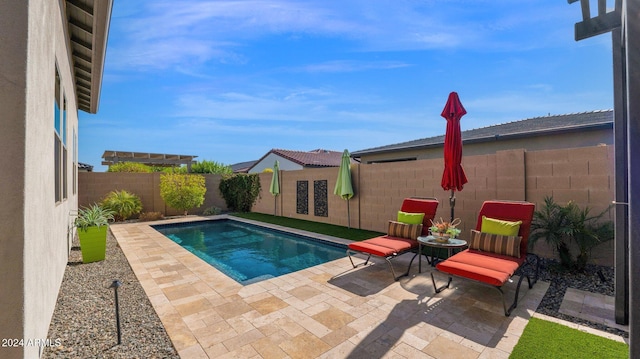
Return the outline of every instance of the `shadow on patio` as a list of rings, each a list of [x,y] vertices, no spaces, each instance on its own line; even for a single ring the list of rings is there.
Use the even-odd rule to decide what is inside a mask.
[[[380,358],[392,351],[414,357],[427,355],[435,358],[454,357],[474,358],[487,351],[507,357],[517,342],[529,319],[542,299],[549,283],[539,281],[531,290],[524,285],[520,292],[518,306],[508,318],[504,316],[501,296],[495,289],[469,281],[455,278],[449,290],[435,295],[430,275],[431,267],[423,268],[423,273],[417,273],[417,266],[413,266],[411,275],[394,282],[386,265],[378,261],[373,264],[343,273],[331,279],[328,283],[362,297],[374,296],[377,307],[371,311],[384,311],[388,313],[382,321],[361,331],[354,342],[354,346],[348,354],[348,358]],[[507,298],[513,298],[515,285],[506,285]],[[445,281],[446,275],[435,272],[436,280]],[[416,348],[422,348],[419,353]]]

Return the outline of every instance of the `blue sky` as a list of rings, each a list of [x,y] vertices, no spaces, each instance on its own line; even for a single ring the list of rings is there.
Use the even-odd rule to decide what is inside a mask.
[[[101,155],[106,150],[184,154],[228,164],[258,159],[273,148],[304,151],[319,148],[353,151],[444,134],[446,122],[440,115],[450,91],[457,91],[468,113],[460,122],[463,130],[551,114],[561,114],[613,108],[611,36],[607,34],[578,42],[574,41],[574,24],[582,19],[579,3],[569,5],[566,0],[236,0],[222,1],[186,0],[114,1],[98,115],[80,113],[79,138],[79,160],[102,172]]]

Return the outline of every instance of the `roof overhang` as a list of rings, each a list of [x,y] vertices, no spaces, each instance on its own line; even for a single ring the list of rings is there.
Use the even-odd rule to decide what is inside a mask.
[[[178,166],[183,164],[190,165],[197,156],[193,155],[164,154],[156,153],[120,151],[106,150],[101,157],[103,158],[102,165],[110,165],[121,162],[133,162],[142,163],[151,166]]]
[[[90,113],[97,113],[98,109],[103,73],[113,0],[65,0],[67,18],[76,97],[78,109]]]

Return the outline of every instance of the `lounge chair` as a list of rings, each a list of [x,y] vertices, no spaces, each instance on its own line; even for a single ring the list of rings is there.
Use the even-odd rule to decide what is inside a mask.
[[[539,257],[532,253],[528,253],[528,240],[531,223],[535,207],[534,203],[505,201],[484,201],[477,220],[476,230],[471,232],[469,240],[469,248],[452,256],[436,265],[436,270],[449,275],[448,283],[438,288],[432,271],[431,276],[435,292],[438,293],[449,287],[453,276],[461,277],[492,286],[501,293],[505,316],[509,316],[517,305],[520,286],[525,277],[530,289],[537,282],[539,270]],[[520,275],[515,292],[515,299],[508,309],[502,287],[515,275]],[[535,274],[532,282],[528,266]],[[501,228],[495,230],[496,222]],[[520,221],[519,229],[514,226]],[[486,225],[483,230],[483,221]],[[503,233],[510,231],[515,233]]]
[[[436,211],[439,203],[436,198],[412,198],[405,198],[400,210],[404,214],[408,213],[413,214],[424,214],[421,223],[410,224],[393,221],[389,221],[387,235],[377,237],[349,244],[347,252],[353,268],[367,264],[372,256],[383,258],[388,264],[391,270],[393,277],[396,281],[400,278],[408,275],[412,263],[418,253],[418,247],[417,237],[422,235],[426,236],[432,220],[435,216]],[[407,252],[415,252],[406,272],[397,277],[391,260]],[[366,262],[355,265],[351,255],[355,253],[360,253],[367,256]]]

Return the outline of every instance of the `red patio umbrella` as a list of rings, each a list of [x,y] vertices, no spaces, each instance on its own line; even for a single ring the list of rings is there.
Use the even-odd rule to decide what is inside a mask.
[[[451,191],[450,201],[451,213],[451,222],[454,218],[455,196],[455,191],[461,191],[464,184],[468,182],[464,171],[461,164],[462,156],[462,142],[460,124],[461,117],[467,113],[462,105],[456,92],[450,92],[447,102],[441,114],[447,121],[444,145],[444,170],[441,183],[442,189]]]

